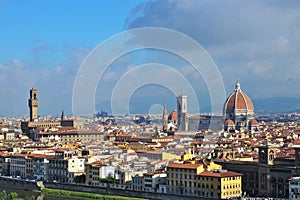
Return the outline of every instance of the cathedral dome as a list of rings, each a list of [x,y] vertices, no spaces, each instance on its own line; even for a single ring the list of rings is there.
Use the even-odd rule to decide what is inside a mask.
[[[231,119],[227,119],[224,124],[226,126],[235,126],[235,124]]]
[[[172,111],[168,117],[168,120],[172,121],[176,121],[177,119],[177,111]]]
[[[245,112],[248,114],[254,113],[254,107],[251,100],[250,99],[240,88],[240,84],[241,83],[237,82],[235,91],[228,97],[224,105],[224,115],[229,115],[238,112]]]
[[[251,119],[249,122],[250,125],[254,126],[259,125],[259,124],[256,119]]]

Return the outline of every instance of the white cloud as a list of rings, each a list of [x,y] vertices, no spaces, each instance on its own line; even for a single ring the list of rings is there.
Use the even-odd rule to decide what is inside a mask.
[[[151,26],[156,26],[170,28],[186,34],[198,41],[208,52],[216,63],[222,74],[228,91],[231,92],[237,78],[241,81],[243,88],[252,96],[259,98],[274,96],[296,96],[300,97],[300,93],[298,89],[298,83],[300,79],[298,67],[300,60],[299,54],[300,50],[300,24],[299,20],[300,16],[300,1],[261,1],[257,0],[244,2],[246,1],[228,0],[226,1],[170,0],[168,1],[146,1],[132,10],[127,20],[127,28],[131,28]]]
[[[5,113],[13,115],[28,114],[28,110],[27,101],[29,93],[29,89],[33,86],[38,89],[39,93],[40,104],[39,113],[44,114],[59,114],[63,108],[67,113],[71,114],[72,96],[72,91],[74,79],[78,68],[89,51],[87,48],[72,48],[66,55],[65,60],[56,67],[54,66],[51,68],[43,66],[33,66],[31,62],[17,59],[14,59],[8,62],[0,64],[0,83],[2,86],[0,96],[3,105],[0,109],[0,113]]]

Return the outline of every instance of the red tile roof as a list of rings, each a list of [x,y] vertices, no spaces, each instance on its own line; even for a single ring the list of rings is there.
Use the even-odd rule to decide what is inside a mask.
[[[214,171],[205,171],[199,174],[198,175],[198,176],[213,177],[229,177],[238,176],[242,176],[244,175],[236,172],[231,171],[215,170],[216,171],[212,170]]]
[[[177,163],[173,163],[169,165],[166,167],[171,168],[187,169],[196,169],[203,164],[187,164]]]

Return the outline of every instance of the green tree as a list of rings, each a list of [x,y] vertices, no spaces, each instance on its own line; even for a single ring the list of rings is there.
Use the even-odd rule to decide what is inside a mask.
[[[18,193],[14,192],[11,192],[11,193],[7,195],[7,199],[12,200],[18,199]]]

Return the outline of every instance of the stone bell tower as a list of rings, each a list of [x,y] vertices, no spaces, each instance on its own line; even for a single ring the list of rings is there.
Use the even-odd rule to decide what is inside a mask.
[[[187,104],[187,96],[182,94],[181,94],[177,96],[177,115],[178,117],[177,122],[178,126],[178,130],[183,131],[188,131],[188,127]]]
[[[30,121],[33,121],[38,119],[38,99],[37,95],[38,93],[37,89],[32,88],[30,91],[30,96],[28,100],[29,110],[30,108]]]

